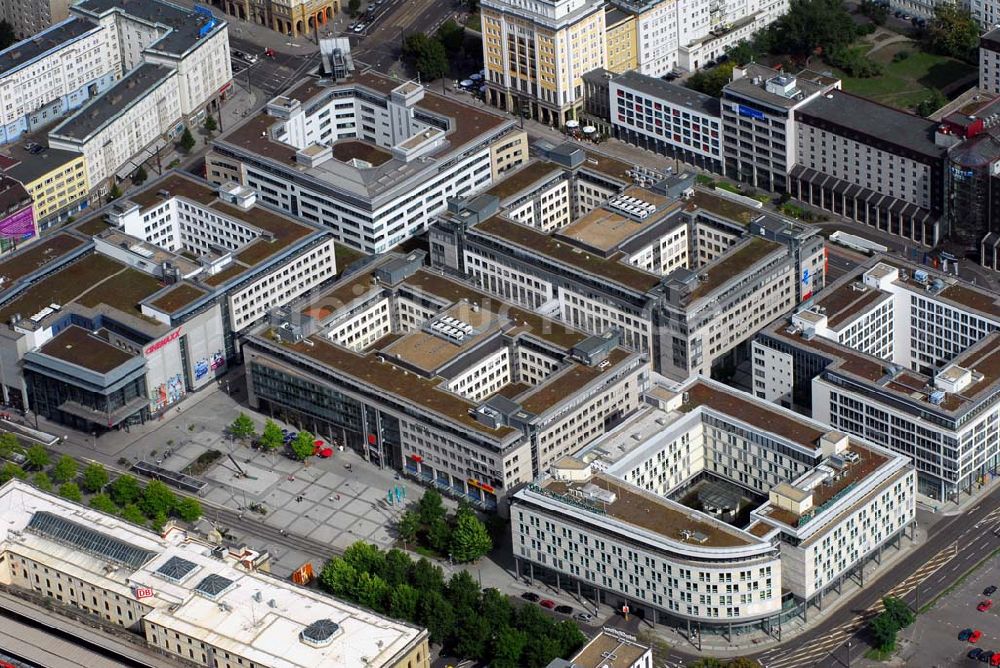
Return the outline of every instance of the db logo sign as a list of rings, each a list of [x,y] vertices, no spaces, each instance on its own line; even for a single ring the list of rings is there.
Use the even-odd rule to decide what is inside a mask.
[[[144,587],[138,587],[134,589],[134,594],[137,599],[141,599],[154,596],[154,591],[152,588]]]

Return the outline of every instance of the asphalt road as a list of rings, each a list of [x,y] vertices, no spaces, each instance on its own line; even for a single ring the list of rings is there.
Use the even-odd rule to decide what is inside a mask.
[[[387,71],[390,64],[399,58],[402,41],[407,34],[420,31],[429,34],[433,34],[443,22],[460,11],[461,5],[454,0],[390,0],[381,7],[373,26],[368,28],[362,36],[352,38],[352,58],[373,66],[380,71]]]
[[[276,52],[274,57],[265,56],[260,45],[245,39],[230,37],[230,45],[232,49],[257,55],[258,59],[256,63],[251,64],[241,59],[232,58],[234,84],[245,88],[249,85],[262,91],[267,98],[275,96],[303,76],[310,68],[318,63],[316,54],[299,55]]]

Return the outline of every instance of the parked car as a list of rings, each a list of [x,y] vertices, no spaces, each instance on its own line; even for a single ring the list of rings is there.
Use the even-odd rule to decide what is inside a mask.
[[[556,607],[556,603],[549,599],[544,599],[539,601],[539,605],[545,608],[549,609],[553,609]]]
[[[540,598],[539,595],[532,592],[525,592],[521,594],[521,598],[528,601],[533,602],[538,602]]]
[[[594,620],[594,616],[592,614],[584,612],[580,612],[575,615],[574,618],[579,621],[583,622],[588,623],[592,622]]]
[[[562,614],[569,615],[573,614],[573,608],[568,605],[559,605],[555,607],[555,612]]]
[[[971,636],[973,629],[969,628],[961,630],[958,636],[958,640],[963,641],[963,642],[968,641]]]
[[[985,590],[984,588],[983,594],[984,596],[989,597],[993,595],[997,590],[997,586],[990,585]]]
[[[974,660],[978,660],[979,656],[984,652],[979,648],[973,648],[967,653],[967,657]]]
[[[981,612],[987,611],[991,608],[993,603],[991,599],[986,599],[982,601],[977,605],[977,610]]]
[[[990,661],[990,666],[1000,666],[1000,652],[993,652]]]
[[[980,662],[987,663],[991,662],[992,660],[997,654],[996,652],[988,650],[984,650],[986,651],[981,652],[978,659]]]
[[[363,32],[366,26],[362,23],[363,24],[359,24],[352,30],[356,33],[360,33]]]
[[[968,638],[968,642],[975,644],[982,636],[982,632],[977,629],[972,631]]]

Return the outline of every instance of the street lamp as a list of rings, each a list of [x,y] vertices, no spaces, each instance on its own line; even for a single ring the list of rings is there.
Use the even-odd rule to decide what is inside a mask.
[[[847,664],[848,668],[850,668],[852,659],[851,655],[852,645],[852,641],[848,640],[847,645],[847,649],[848,657]]]

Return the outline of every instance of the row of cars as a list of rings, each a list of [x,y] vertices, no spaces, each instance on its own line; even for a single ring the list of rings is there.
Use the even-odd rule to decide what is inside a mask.
[[[1000,652],[982,649],[977,647],[970,650],[967,654],[968,658],[993,666],[1000,666]],[[991,597],[997,590],[996,586],[990,585],[983,592],[984,599],[977,604],[976,609],[980,612],[987,612],[992,608],[993,604]],[[980,640],[983,634],[979,629],[966,628],[959,633],[958,638],[960,641],[975,644]]]
[[[568,605],[558,605],[550,599],[543,599],[538,594],[531,592],[525,592],[521,594],[521,598],[532,603],[537,603],[544,608],[552,610],[557,613],[569,616],[572,615],[574,619],[582,622],[589,623],[593,622],[594,618],[592,614],[585,612],[581,612],[574,614],[574,609]]]

